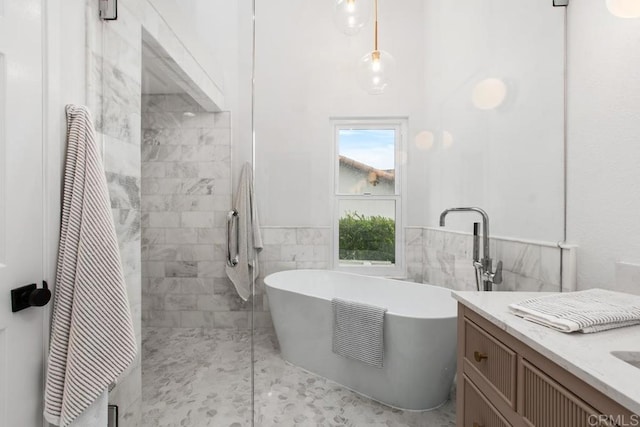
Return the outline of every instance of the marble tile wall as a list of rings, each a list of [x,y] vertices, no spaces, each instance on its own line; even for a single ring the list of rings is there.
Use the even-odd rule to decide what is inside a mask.
[[[407,269],[407,280],[441,286],[457,290],[475,290],[474,270],[472,266],[472,252],[473,244],[471,235],[432,228],[414,227],[406,227],[405,232],[405,257]],[[264,293],[264,277],[271,273],[284,270],[310,268],[323,269],[330,268],[331,263],[330,242],[332,231],[330,227],[311,228],[301,227],[263,227],[263,238],[265,246],[260,256],[261,271],[256,284],[256,293],[263,298],[262,312],[257,308],[256,317],[263,320],[262,326],[269,320],[267,299]],[[561,249],[550,243],[522,243],[504,239],[491,239],[490,243],[494,265],[499,260],[503,261],[503,283],[496,289],[504,291],[560,291]]]
[[[144,95],[142,103],[142,261],[142,320],[144,326],[159,327],[249,328],[252,301],[245,302],[239,297],[224,271],[226,255],[226,216],[231,207],[231,140],[230,117],[229,112],[207,113],[187,95]],[[256,302],[263,303],[258,296]]]
[[[405,255],[407,263],[407,275],[410,280],[421,283],[427,283],[458,290],[476,290],[472,257],[473,240],[471,235],[432,228],[405,228]],[[490,250],[495,265],[499,260],[503,260],[503,283],[496,286],[496,290],[505,291],[560,291],[561,263],[561,249],[550,243],[523,243],[505,239],[490,239]]]
[[[140,165],[141,115],[141,31],[138,19],[129,7],[135,0],[125,0],[119,3],[119,19],[106,25],[98,20],[98,2],[87,1],[87,35],[86,58],[88,67],[87,84],[87,104],[93,116],[97,137],[103,148],[103,159],[124,272],[138,345],[138,357],[129,370],[123,374],[109,394],[109,403],[119,406],[121,425],[136,427],[140,425],[141,392],[141,365],[140,361],[141,347],[141,197],[140,193],[141,177]]]
[[[272,325],[267,297],[264,291],[264,277],[274,272],[296,269],[326,269],[330,267],[330,242],[332,231],[330,227],[262,227],[262,235],[264,247],[259,256],[260,266],[259,275],[256,281],[256,307],[254,317],[256,327],[272,328]],[[262,304],[257,303],[261,300]]]

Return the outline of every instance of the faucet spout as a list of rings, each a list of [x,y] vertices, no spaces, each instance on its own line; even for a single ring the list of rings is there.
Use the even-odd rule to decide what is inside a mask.
[[[441,227],[445,226],[445,220],[447,215],[452,212],[475,212],[480,214],[482,218],[483,236],[482,234],[483,248],[483,257],[481,261],[483,273],[485,277],[485,290],[490,290],[493,283],[498,284],[501,282],[501,271],[493,272],[492,261],[490,254],[490,249],[489,238],[490,234],[489,229],[489,218],[487,213],[483,209],[476,207],[456,207],[444,210],[440,215],[439,224]],[[499,263],[498,270],[501,270],[501,263]],[[476,240],[474,240],[474,244],[476,244]],[[474,249],[474,254],[476,253]]]
[[[482,209],[478,207],[457,207],[455,208],[450,208],[443,211],[440,215],[439,225],[442,227],[445,226],[445,219],[448,214],[452,212],[475,212],[479,213],[482,217],[483,237],[483,258],[490,259],[489,255],[490,251],[489,246],[489,218],[487,213]]]

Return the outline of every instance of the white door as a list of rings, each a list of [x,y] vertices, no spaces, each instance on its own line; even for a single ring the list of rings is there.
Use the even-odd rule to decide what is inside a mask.
[[[43,278],[43,95],[42,25],[44,12],[41,0],[0,0],[0,427],[29,427],[42,426],[44,308],[32,307],[16,313],[11,312],[10,289],[36,282],[40,288]]]

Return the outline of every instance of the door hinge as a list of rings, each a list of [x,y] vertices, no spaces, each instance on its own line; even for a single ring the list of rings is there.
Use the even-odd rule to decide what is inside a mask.
[[[99,15],[100,19],[105,20],[117,20],[117,0],[98,0],[99,4]]]
[[[569,0],[553,0],[553,6],[556,7],[567,7],[569,3]]]
[[[116,405],[108,405],[108,420],[107,427],[118,427],[118,406]]]

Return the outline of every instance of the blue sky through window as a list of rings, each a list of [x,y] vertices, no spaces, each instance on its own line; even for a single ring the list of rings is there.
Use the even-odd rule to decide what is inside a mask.
[[[341,129],[339,132],[339,154],[381,170],[390,170],[395,168],[395,129]]]

